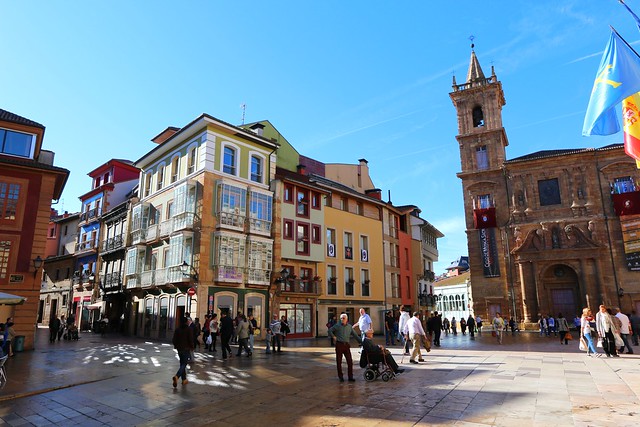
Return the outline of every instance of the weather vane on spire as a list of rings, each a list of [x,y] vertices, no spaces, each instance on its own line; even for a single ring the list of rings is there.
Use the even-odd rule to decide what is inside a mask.
[[[474,43],[475,36],[473,35],[472,34],[469,38],[469,39],[471,42],[471,47],[473,50],[475,46]]]

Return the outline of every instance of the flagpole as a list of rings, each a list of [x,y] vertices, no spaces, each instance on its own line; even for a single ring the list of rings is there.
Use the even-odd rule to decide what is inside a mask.
[[[640,56],[626,40],[616,31],[614,27],[610,25],[611,30],[626,44],[629,49],[631,49],[638,58],[640,58]]]

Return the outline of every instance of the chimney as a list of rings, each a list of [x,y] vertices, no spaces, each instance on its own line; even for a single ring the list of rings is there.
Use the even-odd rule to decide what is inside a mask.
[[[250,128],[253,132],[260,136],[263,136],[264,125],[260,123],[254,123]]]
[[[297,172],[302,175],[307,175],[306,169],[306,165],[302,164],[298,164],[300,165],[297,165]]]
[[[358,160],[360,164],[361,165],[363,166],[368,164],[368,161],[365,159],[363,158]]]
[[[381,189],[375,188],[373,189],[365,190],[365,195],[374,198],[378,200],[381,200]]]

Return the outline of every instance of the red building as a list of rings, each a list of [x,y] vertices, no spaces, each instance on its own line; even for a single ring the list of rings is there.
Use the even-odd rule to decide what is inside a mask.
[[[4,323],[8,317],[13,317],[17,334],[25,336],[25,349],[32,349],[34,333],[38,310],[39,296],[41,284],[41,268],[43,263],[52,199],[59,199],[69,176],[69,170],[53,166],[54,152],[42,150],[42,146],[45,129],[43,125],[4,110],[0,109],[0,291],[27,297],[26,303],[18,306],[0,306],[0,322]]]

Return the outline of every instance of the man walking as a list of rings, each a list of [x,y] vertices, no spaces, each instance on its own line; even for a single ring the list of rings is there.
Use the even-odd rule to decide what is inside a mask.
[[[502,344],[502,341],[505,324],[500,312],[497,312],[492,322],[493,327],[496,334],[498,344]]]
[[[408,320],[404,328],[403,333],[405,334],[407,341],[411,339],[413,346],[412,352],[410,358],[410,363],[416,364],[420,361],[424,361],[421,354],[420,349],[421,344],[423,337],[426,338],[426,335],[419,317],[419,312],[414,312],[412,317]],[[416,355],[419,358],[416,361]]]
[[[49,339],[50,343],[54,343],[56,341],[59,329],[60,329],[60,320],[57,315],[58,314],[54,314],[51,318],[51,320],[49,326],[50,333],[50,337]]]
[[[281,352],[281,337],[282,339],[281,323],[279,319],[277,314],[273,314],[273,319],[269,327],[271,330],[273,336],[272,340],[271,347],[274,353],[276,352]]]
[[[234,328],[233,321],[229,316],[227,312],[223,311],[221,314],[220,325],[221,344],[223,359],[227,359],[227,352],[229,357],[232,357],[232,352],[229,343],[231,339],[233,332]]]
[[[406,338],[404,333],[404,329],[406,325],[410,318],[410,314],[406,311],[404,305],[400,306],[399,330],[399,336],[398,338],[402,343],[404,350],[403,355],[409,355],[409,342]]]
[[[623,341],[624,345],[618,349],[620,353],[624,352],[625,345],[627,349],[627,354],[633,354],[633,351],[630,345],[629,339],[629,335],[631,331],[631,327],[629,318],[621,312],[619,308],[615,308],[616,313],[615,317],[619,319],[621,323],[620,330],[620,335]]]
[[[442,327],[442,319],[440,314],[436,311],[434,311],[433,315],[427,322],[428,333],[433,334],[433,343],[435,347],[440,347],[440,342]]]
[[[186,378],[186,367],[192,351],[193,351],[194,338],[191,330],[188,325],[186,317],[180,320],[180,326],[175,330],[172,341],[173,344],[178,353],[180,367],[172,379],[173,388],[177,388],[178,379],[182,377],[182,384],[185,385],[189,382]]]
[[[356,334],[352,326],[348,322],[348,315],[344,313],[340,315],[340,323],[338,323],[329,329],[329,334],[334,337],[336,342],[335,347],[337,371],[340,382],[344,382],[344,379],[342,367],[342,357],[345,356],[347,362],[348,374],[348,381],[355,382],[353,375],[353,363],[349,341],[351,337],[355,338],[361,345],[362,339]]]
[[[359,313],[360,313],[360,317],[357,324],[360,331],[361,337],[362,340],[366,335],[366,330],[367,332],[370,328],[371,330],[372,322],[370,316],[367,314],[364,308],[360,308]]]

